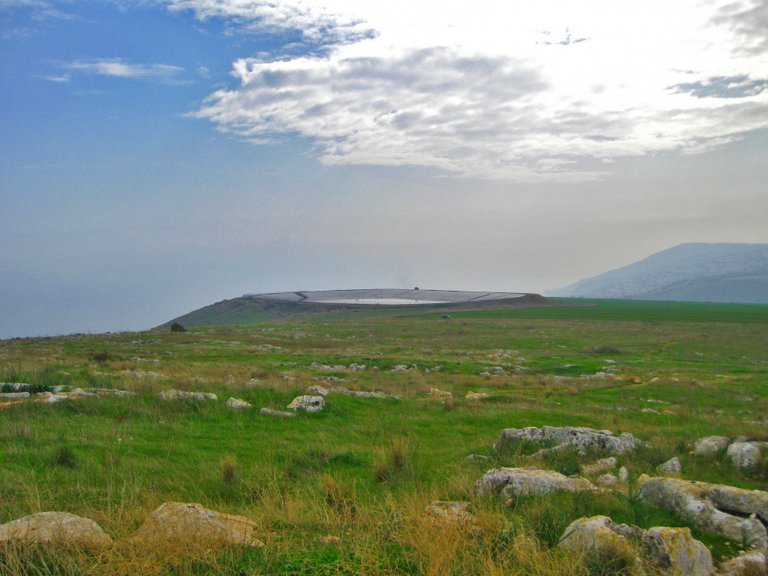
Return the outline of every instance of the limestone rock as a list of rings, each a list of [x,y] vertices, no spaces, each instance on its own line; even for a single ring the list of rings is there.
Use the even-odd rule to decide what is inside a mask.
[[[180,543],[188,545],[227,545],[264,546],[254,535],[254,523],[247,518],[209,510],[196,503],[166,502],[151,513],[132,537],[133,541],[165,542]]]
[[[0,526],[0,542],[21,541],[40,543],[53,543],[91,547],[106,547],[112,544],[111,538],[92,520],[64,512],[54,512],[50,511],[32,514]]]
[[[700,438],[696,441],[693,453],[700,456],[713,454],[728,447],[731,442],[730,438],[726,436],[719,436],[715,435]]]
[[[718,571],[719,576],[768,576],[768,562],[765,549],[755,549],[747,552],[723,563]]]
[[[316,413],[322,411],[325,405],[324,397],[320,396],[303,395],[295,398],[287,407],[288,409],[295,410],[302,410],[309,413]]]
[[[477,495],[498,494],[504,502],[511,498],[530,496],[545,496],[557,492],[569,492],[598,491],[599,489],[586,479],[579,477],[568,477],[554,471],[548,470],[521,468],[496,468],[488,471],[476,483],[474,489]]]
[[[758,518],[737,516],[732,513],[748,516],[754,514],[764,520],[768,520],[768,492],[741,489],[730,486],[688,481],[674,478],[651,478],[644,476],[639,479],[640,485],[638,493],[639,498],[655,506],[672,511],[681,519],[691,522],[702,531],[718,534],[741,545],[766,547],[768,540],[766,529]]]
[[[321,385],[310,385],[305,391],[306,395],[327,397],[329,390]]]
[[[160,397],[164,400],[195,400],[199,401],[212,400],[217,400],[216,394],[203,392],[180,391],[182,390],[168,389],[159,393]]]
[[[453,398],[452,392],[442,390],[432,387],[428,393],[430,397],[435,398],[442,400],[449,400]]]
[[[764,443],[759,442],[737,441],[728,446],[726,454],[734,465],[740,468],[751,468],[755,467],[760,457],[761,448]]]
[[[601,474],[595,481],[596,485],[606,488],[612,488],[618,485],[619,481],[616,475],[610,473]]]
[[[388,399],[401,400],[398,396],[393,395],[383,392],[377,391],[354,390],[338,387],[334,387],[329,391],[335,394],[339,394],[358,397],[369,398]]]
[[[296,414],[292,412],[287,412],[264,407],[260,409],[260,414],[266,416],[271,416],[287,418],[295,418]]]
[[[610,455],[621,455],[632,451],[645,444],[628,432],[617,436],[611,431],[580,427],[557,427],[545,426],[540,428],[530,427],[520,429],[510,428],[502,431],[498,440],[494,445],[494,450],[501,451],[512,447],[519,442],[523,441],[552,443],[558,446],[564,446],[573,447],[580,454],[591,452]]]
[[[227,407],[232,410],[249,410],[252,406],[250,403],[244,400],[232,397],[230,397],[226,402]]]
[[[473,401],[485,399],[490,397],[490,394],[485,392],[466,392],[465,399],[469,401]]]
[[[639,536],[642,532],[639,528],[615,523],[608,517],[599,515],[588,518],[580,518],[571,523],[565,530],[558,543],[558,547],[581,554],[593,552],[600,554],[615,554],[632,558],[635,554],[630,538]]]
[[[439,522],[448,523],[474,524],[475,519],[474,515],[469,512],[470,503],[463,501],[435,501],[426,507],[425,512],[431,518]]]
[[[595,476],[606,473],[615,468],[617,464],[617,459],[614,457],[609,457],[598,460],[593,463],[585,465],[581,467],[581,473],[587,476]]]
[[[714,568],[711,554],[704,544],[693,538],[688,528],[655,527],[646,531],[641,541],[640,550],[641,558],[654,567],[661,570],[670,576],[714,576]]]
[[[661,473],[667,476],[679,476],[682,469],[680,461],[678,457],[674,457],[657,466],[656,470]]]

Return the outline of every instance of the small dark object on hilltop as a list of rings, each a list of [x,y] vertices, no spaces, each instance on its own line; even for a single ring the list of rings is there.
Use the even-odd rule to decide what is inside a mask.
[[[174,322],[170,327],[170,331],[174,333],[180,333],[185,332],[187,331],[185,327],[181,324],[177,322]]]

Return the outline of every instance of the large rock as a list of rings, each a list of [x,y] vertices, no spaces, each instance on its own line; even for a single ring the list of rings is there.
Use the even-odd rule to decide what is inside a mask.
[[[324,398],[320,396],[303,395],[296,398],[286,407],[291,410],[302,410],[309,413],[316,413],[321,411],[324,409],[325,403]]]
[[[730,437],[724,436],[719,436],[716,435],[712,436],[703,437],[696,441],[693,453],[700,456],[708,455],[716,453],[727,448],[731,441]]]
[[[207,509],[196,503],[166,502],[151,513],[143,524],[134,534],[131,539],[135,542],[168,543],[176,543],[192,546],[228,545],[263,546],[263,543],[256,538],[254,532],[254,523],[244,517],[222,513]]]
[[[766,557],[766,550],[762,549],[755,549],[722,563],[717,573],[721,576],[768,576],[768,561]]]
[[[488,471],[477,482],[474,487],[475,493],[479,495],[496,494],[505,502],[509,499],[528,496],[545,496],[557,492],[571,492],[600,491],[592,483],[582,477],[568,477],[554,471],[548,470],[521,468],[496,468]]]
[[[598,454],[613,455],[621,455],[632,451],[645,444],[628,432],[617,436],[611,431],[580,427],[557,427],[545,426],[540,428],[530,427],[520,429],[516,428],[509,428],[502,431],[498,440],[494,445],[494,451],[502,451],[512,448],[517,444],[524,441],[533,442],[550,443],[557,447],[572,447],[580,454],[591,452]]]
[[[164,400],[194,400],[198,401],[211,400],[217,400],[217,396],[213,393],[184,391],[172,389],[160,392],[160,398]]]
[[[682,480],[674,478],[651,478],[644,476],[639,479],[640,485],[637,497],[655,506],[672,511],[680,518],[693,524],[702,531],[714,533],[745,546],[753,546],[766,547],[768,540],[766,529],[758,518],[748,516],[753,515],[759,516],[764,521],[768,520],[768,492],[741,489],[729,486]]]
[[[641,558],[656,569],[670,576],[714,576],[714,568],[711,554],[704,544],[693,538],[689,528],[654,527],[646,531],[642,538],[640,548]]]
[[[608,516],[594,516],[590,518],[580,518],[571,523],[565,530],[558,543],[558,547],[575,552],[581,555],[593,553],[607,557],[613,556],[625,558],[630,558],[636,556],[630,538],[638,538],[642,533],[641,529],[613,522]]]
[[[112,539],[92,520],[64,512],[56,512],[51,511],[32,514],[0,526],[0,542],[21,541],[25,542],[51,544],[59,544],[92,547],[106,547],[112,545]]]
[[[733,464],[740,468],[754,468],[757,464],[760,458],[762,448],[768,447],[768,443],[760,442],[737,441],[728,446],[726,454]]]

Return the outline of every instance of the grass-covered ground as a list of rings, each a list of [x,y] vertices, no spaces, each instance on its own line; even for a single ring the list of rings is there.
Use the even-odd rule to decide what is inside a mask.
[[[601,513],[641,526],[682,525],[678,519],[636,501],[631,492],[524,500],[507,509],[495,500],[475,501],[470,488],[488,467],[531,463],[522,453],[496,457],[490,448],[503,427],[577,425],[631,432],[650,443],[650,449],[621,459],[634,479],[675,454],[681,457],[685,478],[767,489],[766,467],[740,472],[720,457],[700,458],[688,453],[696,437],[714,434],[766,438],[768,404],[768,306],[579,301],[576,306],[455,311],[450,319],[428,309],[386,310],[294,320],[279,324],[195,329],[184,333],[148,332],[0,341],[0,382],[24,382],[44,388],[50,386],[120,388],[136,393],[129,397],[104,396],[47,404],[24,402],[0,408],[0,524],[44,509],[66,511],[95,519],[119,544],[104,553],[15,547],[0,551],[0,574],[596,574],[602,568],[565,557],[554,547],[564,527],[575,518]],[[150,511],[165,501],[187,501],[254,519],[265,548],[253,551],[234,549],[179,554],[141,549],[123,543]],[[288,420],[259,416],[261,406],[282,409],[309,384],[392,392],[400,401],[330,395],[324,412]],[[436,500],[473,500],[481,531],[446,527],[424,520],[423,507]],[[216,392],[217,402],[162,401],[156,393],[169,388]],[[583,459],[567,454],[539,465],[577,474]],[[735,553],[724,541],[695,532],[720,557]],[[249,412],[231,412],[223,403],[231,395],[254,404]],[[439,401],[428,394],[431,387],[453,393],[453,400]],[[322,369],[316,365],[345,366],[364,363],[366,370]],[[489,399],[466,401],[468,391],[490,393]],[[490,456],[491,462],[467,462],[469,453]],[[505,374],[482,376],[493,367],[503,367]],[[397,364],[413,368],[406,372],[391,372]],[[326,383],[328,376],[345,382]]]

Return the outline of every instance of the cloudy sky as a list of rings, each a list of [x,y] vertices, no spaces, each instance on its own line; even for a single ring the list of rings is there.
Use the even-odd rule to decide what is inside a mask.
[[[362,287],[409,287],[543,292],[610,269],[682,242],[768,242],[768,0],[539,0],[535,2],[399,0],[0,0],[0,337],[148,328],[198,307],[248,292]]]

